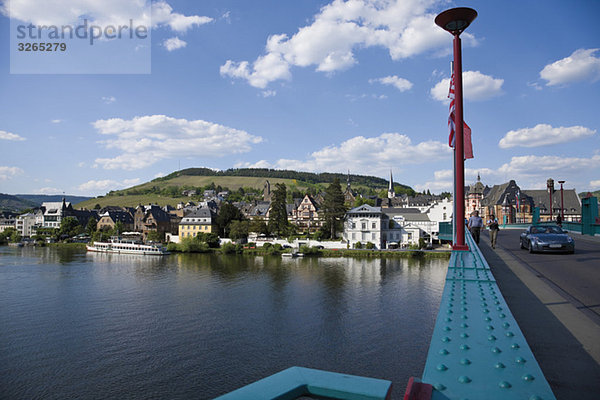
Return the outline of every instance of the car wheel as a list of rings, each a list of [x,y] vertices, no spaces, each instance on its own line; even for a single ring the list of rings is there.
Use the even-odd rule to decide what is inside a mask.
[[[530,240],[528,248],[529,252],[530,253],[534,253],[533,246],[531,242]]]

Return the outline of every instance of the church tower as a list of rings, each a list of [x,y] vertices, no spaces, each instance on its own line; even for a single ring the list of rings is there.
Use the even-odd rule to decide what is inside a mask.
[[[391,199],[395,198],[394,184],[393,181],[392,171],[390,168],[390,177],[388,191],[388,198]]]

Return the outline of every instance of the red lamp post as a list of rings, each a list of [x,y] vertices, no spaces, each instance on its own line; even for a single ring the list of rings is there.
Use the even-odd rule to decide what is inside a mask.
[[[563,188],[563,184],[566,182],[563,180],[557,182],[560,184],[561,196],[561,223],[564,222],[564,207]]]
[[[447,10],[439,14],[435,19],[435,23],[443,29],[451,33],[454,37],[453,45],[454,53],[455,115],[455,161],[454,170],[456,183],[454,197],[456,214],[455,217],[455,241],[453,246],[453,250],[469,250],[465,242],[465,226],[464,222],[465,216],[464,193],[464,148],[463,125],[463,107],[461,45],[460,35],[471,23],[477,16],[477,12],[470,8],[461,7]]]

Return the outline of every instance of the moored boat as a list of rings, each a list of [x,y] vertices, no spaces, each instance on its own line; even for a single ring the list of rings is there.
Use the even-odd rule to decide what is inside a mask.
[[[94,252],[108,253],[125,254],[154,255],[165,255],[170,253],[162,245],[156,244],[145,244],[135,240],[123,239],[114,237],[108,242],[101,242],[97,241],[90,244],[86,245],[87,251]]]

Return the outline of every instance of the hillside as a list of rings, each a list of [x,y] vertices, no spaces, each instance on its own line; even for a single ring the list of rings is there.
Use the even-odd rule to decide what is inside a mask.
[[[18,211],[26,209],[40,207],[43,202],[60,202],[64,196],[65,200],[74,204],[90,199],[90,197],[64,195],[50,195],[28,194],[9,195],[0,193],[0,210],[11,211]]]
[[[24,209],[36,207],[35,203],[13,195],[4,194],[0,193],[0,210],[7,211],[19,211]]]
[[[188,197],[182,197],[181,192],[187,189],[195,189],[200,195],[205,188],[226,189],[236,193],[239,199],[242,192],[259,198],[268,179],[272,191],[277,183],[284,183],[287,187],[289,193],[298,196],[306,192],[315,193],[322,191],[337,178],[344,189],[348,175],[341,174],[323,173],[319,174],[284,170],[256,169],[231,169],[223,171],[216,171],[205,168],[191,168],[172,173],[166,176],[129,188],[110,192],[104,195],[74,205],[79,208],[92,208],[97,205],[104,206],[110,205],[125,206],[135,206],[149,203],[174,205],[179,202],[194,201],[198,200],[200,196]],[[388,180],[372,176],[350,175],[352,189],[364,193],[371,193],[388,188]],[[396,193],[407,192],[413,192],[412,188],[405,185],[395,184]]]
[[[598,191],[590,192],[592,195],[600,200],[600,190],[596,190]],[[581,192],[580,194],[579,192],[579,197],[582,198],[586,197],[588,192]]]

